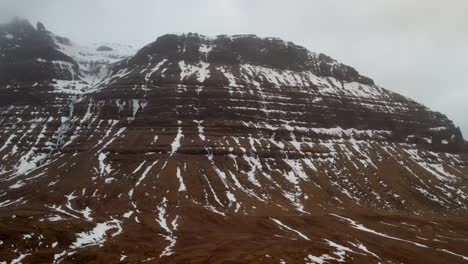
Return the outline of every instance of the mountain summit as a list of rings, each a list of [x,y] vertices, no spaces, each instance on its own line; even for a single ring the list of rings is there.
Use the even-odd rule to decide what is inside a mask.
[[[461,263],[467,260],[468,151],[461,132],[446,116],[405,97],[378,86],[369,78],[323,54],[317,54],[295,44],[278,39],[244,35],[208,37],[197,34],[167,34],[137,51],[131,47],[106,42],[85,48],[50,32],[40,23],[35,29],[28,21],[18,20],[0,27],[0,223],[0,263],[270,263],[420,263]]]
[[[282,70],[301,71],[309,71],[318,76],[325,76],[334,77],[340,80],[347,81],[356,81],[365,84],[373,84],[372,80],[366,77],[359,75],[357,71],[350,67],[342,64],[323,54],[312,53],[303,47],[275,38],[260,38],[254,35],[237,35],[231,36],[221,35],[214,38],[207,37],[202,35],[189,33],[190,34],[178,35],[169,34],[158,38],[155,42],[148,45],[141,49],[131,61],[137,64],[146,62],[151,58],[162,58],[170,60],[182,60],[191,63],[204,62],[212,64],[227,65],[234,66],[232,65],[246,64],[271,68]]]

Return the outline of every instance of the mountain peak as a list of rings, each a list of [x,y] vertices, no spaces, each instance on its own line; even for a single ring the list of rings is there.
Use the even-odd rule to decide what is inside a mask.
[[[47,31],[43,23],[41,22],[37,22],[37,26],[36,27],[38,31]]]
[[[350,82],[354,81],[359,83],[373,85],[374,83],[370,78],[360,75],[354,68],[340,63],[330,57],[323,54],[316,54],[299,45],[276,38],[271,37],[263,38],[251,34],[243,35],[219,35],[215,37],[209,37],[195,33],[190,33],[186,34],[167,34],[160,37],[154,42],[144,47],[138,52],[133,61],[136,63],[146,63],[151,58],[157,57],[172,60],[183,60],[189,62],[196,62],[201,61],[209,63],[226,65],[241,64],[248,64],[282,70],[305,71],[309,71],[319,76],[329,76],[345,82]]]
[[[5,27],[14,32],[23,33],[28,33],[36,30],[33,25],[29,22],[29,20],[18,17],[14,17],[9,23],[2,25]]]

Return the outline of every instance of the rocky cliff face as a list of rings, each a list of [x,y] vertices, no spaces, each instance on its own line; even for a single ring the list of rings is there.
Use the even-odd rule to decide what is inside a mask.
[[[42,25],[35,29],[26,22],[16,22],[0,27],[0,43],[5,59],[0,60],[1,92],[8,95],[0,109],[0,254],[5,260],[35,263],[132,263],[145,261],[153,263],[266,263],[403,262],[452,263],[467,260],[467,243],[468,161],[462,135],[449,119],[409,99],[378,86],[352,68],[288,42],[272,38],[265,39],[250,35],[207,37],[198,34],[164,35],[132,55],[131,48],[115,45],[89,48],[79,47],[47,31]],[[22,42],[37,35],[44,36],[44,47],[59,57],[49,57]],[[40,60],[39,68],[50,75],[44,77],[26,77],[21,73]],[[30,55],[14,55],[13,46],[27,50]],[[30,30],[18,38],[18,24]],[[71,67],[57,67],[67,61]]]

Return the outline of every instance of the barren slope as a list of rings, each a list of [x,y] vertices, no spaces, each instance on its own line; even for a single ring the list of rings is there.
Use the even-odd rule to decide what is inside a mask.
[[[0,107],[0,262],[47,263],[183,263],[459,263],[468,262],[468,193],[468,161],[461,133],[448,118],[409,99],[378,86],[370,79],[322,54],[316,54],[294,44],[271,38],[265,39],[250,35],[207,37],[195,34],[162,36],[130,57],[118,62],[119,57],[78,52],[68,44],[47,31],[51,39],[50,47],[59,58],[50,59],[34,52],[28,60],[17,57],[10,46],[1,50],[11,59],[0,61],[0,73],[11,70],[12,62],[26,72],[32,58],[50,75],[39,80],[18,78],[12,75],[0,83],[0,93],[9,96]],[[0,36],[13,42],[15,32],[24,25],[0,27]],[[70,67],[54,72],[60,58],[71,62]],[[89,63],[88,56],[102,58],[99,63]]]

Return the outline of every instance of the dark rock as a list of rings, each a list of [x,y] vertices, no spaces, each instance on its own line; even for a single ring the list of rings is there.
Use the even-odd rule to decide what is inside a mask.
[[[303,47],[275,38],[260,38],[254,35],[236,35],[232,36],[220,35],[212,39],[202,35],[190,33],[189,34],[179,35],[170,34],[159,37],[156,41],[144,47],[138,53],[131,61],[137,64],[145,63],[149,57],[154,57],[163,56],[171,60],[184,60],[190,62],[203,61],[225,65],[241,63],[248,63],[254,65],[269,67],[283,70],[304,71],[309,70],[320,76],[329,76],[345,81],[354,81],[369,85],[373,85],[373,81],[369,78],[361,75],[353,68],[337,62],[330,57],[323,54],[318,54],[312,53]],[[208,45],[212,47],[205,59],[200,52],[200,48]]]
[[[100,51],[110,51],[114,50],[110,47],[103,45],[101,46],[100,46],[95,50]]]
[[[57,45],[55,42],[55,36],[48,32],[42,24],[38,22],[38,31],[27,20],[16,18],[7,24],[0,25],[0,36],[8,34],[14,37],[0,42],[0,49],[4,53],[0,57],[0,89],[5,85],[17,83],[27,83],[31,85],[36,82],[49,82],[53,79],[63,79],[72,80],[78,73],[78,67],[75,61],[57,49]],[[71,70],[56,64],[60,62],[68,63],[72,65]]]
[[[37,31],[47,31],[43,23],[41,22],[37,22],[37,27],[36,25]]]

